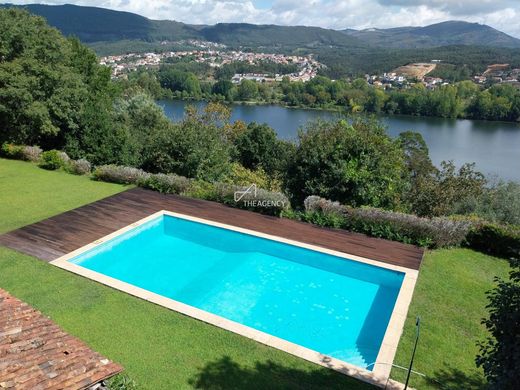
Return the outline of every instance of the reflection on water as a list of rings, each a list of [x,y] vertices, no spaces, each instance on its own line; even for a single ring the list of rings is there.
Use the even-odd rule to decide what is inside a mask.
[[[381,118],[388,127],[388,133],[392,136],[397,136],[400,132],[410,130],[421,133],[428,145],[433,162],[438,164],[443,160],[452,160],[458,165],[467,162],[476,162],[478,169],[488,174],[497,175],[504,179],[520,181],[520,125],[512,123],[418,117],[394,116]],[[251,122],[266,123],[277,131],[280,138],[287,139],[295,139],[299,129],[309,120],[338,118],[340,114],[324,111],[286,108],[274,105],[249,106],[241,105],[234,105],[232,113],[232,120],[241,120],[245,122]],[[164,109],[166,114],[173,120],[178,120],[182,118],[185,106],[190,103],[177,100],[164,100],[158,102]],[[197,102],[196,105],[203,106],[204,102]]]

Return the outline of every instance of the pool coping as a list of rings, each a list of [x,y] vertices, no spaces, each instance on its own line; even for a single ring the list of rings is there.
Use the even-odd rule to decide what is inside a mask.
[[[161,210],[113,232],[54,260],[50,264],[153,303],[246,337],[317,364],[380,387],[400,389],[404,385],[389,378],[393,362],[404,325],[419,271],[329,249],[319,246],[272,235],[188,215],[165,210]],[[239,323],[127,283],[69,262],[69,260],[150,221],[164,215],[170,216],[255,236],[351,260],[403,273],[404,277],[397,299],[372,371],[354,365],[329,356]]]

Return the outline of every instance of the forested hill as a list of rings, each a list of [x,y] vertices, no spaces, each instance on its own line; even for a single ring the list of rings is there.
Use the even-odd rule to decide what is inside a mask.
[[[66,35],[75,35],[85,42],[117,41],[124,40],[139,40],[148,42],[161,41],[175,41],[192,38],[211,41],[233,46],[241,45],[254,47],[267,46],[278,46],[286,48],[328,46],[348,48],[358,48],[362,46],[404,48],[424,48],[454,45],[471,45],[512,48],[520,48],[520,40],[485,25],[456,21],[450,21],[423,27],[404,27],[388,29],[370,29],[361,31],[350,29],[339,31],[317,27],[295,26],[258,25],[239,23],[221,23],[211,26],[193,25],[167,20],[153,20],[131,13],[100,8],[69,5],[60,5],[56,6],[36,4],[23,6],[33,13],[45,17],[50,25],[55,26]]]
[[[174,21],[160,20],[151,20],[132,13],[116,11],[101,8],[70,5],[51,6],[47,5],[33,4],[24,6],[32,13],[45,17],[49,24],[57,28],[66,35],[75,35],[82,41],[88,43],[104,41],[137,40],[143,40],[148,42],[161,41],[176,41],[190,38],[217,42],[232,46],[245,45],[258,47],[267,45],[272,47],[274,43],[278,46],[293,48],[297,46],[331,45],[339,47],[358,47],[364,45],[362,41],[339,31],[315,27],[293,26],[259,25],[236,23],[221,23],[211,26],[203,26],[190,25]]]
[[[349,29],[344,31],[345,34],[358,38],[374,46],[382,46],[396,48],[421,48],[454,45],[472,45],[498,47],[520,48],[520,40],[499,31],[489,26],[476,23],[471,23],[459,21],[448,21],[423,27],[405,27],[386,29],[369,29],[360,31]]]

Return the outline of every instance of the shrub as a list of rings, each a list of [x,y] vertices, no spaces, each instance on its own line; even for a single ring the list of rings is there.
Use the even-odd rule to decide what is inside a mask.
[[[162,127],[150,135],[143,150],[143,159],[142,168],[153,173],[167,172],[208,181],[220,181],[229,170],[230,156],[230,146],[223,136],[224,129],[213,123],[207,123],[202,114],[190,113],[188,111],[184,120],[178,123],[172,123]]]
[[[400,146],[387,135],[380,124],[369,122],[355,122],[351,124],[345,120],[334,122],[321,122],[310,124],[305,132],[300,133],[298,146],[289,164],[285,178],[285,185],[296,204],[301,204],[308,195],[317,195],[353,206],[366,205],[377,207],[393,208],[400,205],[401,195],[406,185],[404,156]]]
[[[490,335],[485,342],[479,344],[480,352],[476,359],[477,366],[482,367],[491,389],[518,389],[518,372],[520,372],[520,268],[519,262],[513,262],[509,280],[496,279],[497,287],[488,293],[489,304],[486,306],[489,310],[489,318],[482,320]]]
[[[23,152],[24,146],[20,145],[11,144],[6,142],[2,144],[2,146],[0,150],[2,156],[7,158],[14,159],[22,159],[23,157]]]
[[[24,146],[22,152],[22,158],[27,161],[37,162],[40,158],[42,153],[42,149],[40,147],[36,146]]]
[[[93,174],[93,177],[98,180],[116,183],[121,184],[136,184],[146,179],[150,174],[140,169],[131,167],[112,165],[103,165],[96,168]]]
[[[487,223],[482,223],[472,229],[468,236],[468,245],[472,248],[486,253],[492,255],[509,259],[520,259],[520,227],[516,226],[510,226]]]
[[[137,390],[138,388],[136,382],[125,374],[118,374],[111,378],[106,382],[107,388],[109,390]]]
[[[281,187],[281,183],[278,179],[268,176],[262,168],[258,168],[257,170],[251,170],[242,166],[241,164],[235,162],[231,164],[230,170],[222,181],[228,184],[232,184],[240,186],[248,186],[254,183],[259,187],[273,191],[278,191]]]
[[[459,245],[464,242],[468,233],[473,225],[471,221],[463,219],[459,220],[442,217],[430,219],[408,214],[387,211],[374,208],[354,208],[343,206],[337,203],[315,196],[311,196],[304,201],[306,213],[302,216],[304,220],[324,226],[339,227],[377,237],[428,247],[443,247]]]
[[[190,187],[182,194],[190,197],[207,200],[211,200],[216,201],[217,199],[217,191],[216,186],[212,183],[207,182],[202,180],[193,180]]]
[[[91,170],[91,166],[90,162],[85,159],[80,159],[78,160],[69,160],[68,164],[66,166],[67,171],[74,174],[79,175],[85,175],[90,174]]]
[[[265,214],[276,216],[280,216],[283,211],[289,209],[290,205],[288,198],[283,193],[269,191],[259,188],[254,191],[246,193],[239,199],[235,200],[235,192],[247,190],[249,187],[231,185],[223,183],[215,183],[216,193],[216,200],[230,206],[258,212]]]
[[[167,193],[180,194],[186,192],[190,188],[192,180],[185,177],[172,174],[152,174],[138,181],[139,186],[147,188],[158,191],[162,193]]]
[[[70,158],[67,153],[66,153],[62,151],[58,151],[58,155],[62,162],[64,167],[70,160]]]
[[[51,170],[56,170],[61,168],[64,166],[64,162],[62,154],[63,153],[56,150],[50,150],[42,153],[38,164],[39,167],[44,169]]]
[[[286,165],[290,155],[294,150],[294,146],[286,141],[279,140],[274,130],[265,124],[258,124],[253,122],[247,125],[247,129],[237,137],[234,143],[237,160],[245,167],[252,170],[256,170],[261,168],[270,175],[283,170]]]

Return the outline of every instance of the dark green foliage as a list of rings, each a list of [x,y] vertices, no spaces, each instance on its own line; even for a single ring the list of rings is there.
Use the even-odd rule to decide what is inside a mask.
[[[223,130],[218,120],[211,119],[203,113],[198,113],[193,109],[189,109],[183,122],[174,123],[157,130],[148,140],[143,151],[143,169],[155,173],[161,172],[166,173],[175,173],[190,178],[197,178],[212,181],[217,181],[224,177],[230,168],[230,147],[223,135]]]
[[[483,320],[484,325],[490,333],[490,337],[485,342],[480,344],[480,353],[476,359],[477,366],[482,367],[491,388],[497,389],[510,390],[518,389],[518,372],[520,372],[520,263],[516,260],[512,265],[509,280],[496,279],[497,287],[488,293],[489,303],[487,307],[490,311],[489,318]]]
[[[354,206],[371,205],[375,207],[389,208],[400,207],[402,190],[405,186],[404,174],[406,169],[402,152],[397,142],[391,139],[377,122],[368,120],[358,120],[351,124],[344,120],[336,122],[319,122],[308,126],[307,131],[299,135],[299,143],[286,175],[286,185],[295,203],[300,205],[307,196],[316,195],[339,201],[342,203]]]
[[[272,175],[283,172],[286,167],[294,148],[293,144],[278,139],[275,131],[266,124],[249,123],[247,127],[246,131],[240,134],[235,141],[237,160],[241,164],[248,169],[255,170],[260,168],[264,169],[267,174]]]
[[[238,99],[244,101],[252,100],[256,98],[258,94],[258,87],[256,82],[251,80],[243,79],[245,80],[242,80],[238,87],[238,92],[237,90],[238,95]]]
[[[269,61],[265,61],[255,64],[251,64],[248,62],[242,62],[239,61],[228,64],[226,64],[217,69],[214,76],[219,80],[230,80],[234,74],[255,73],[267,74],[273,76],[277,74],[288,74],[297,72],[298,68],[295,64],[282,64]]]
[[[0,126],[3,130],[0,134],[0,142],[6,141],[29,144],[39,144],[45,147],[62,147],[61,133],[77,128],[80,122],[78,113],[85,101],[86,89],[85,82],[73,63],[73,47],[71,42],[62,37],[58,31],[47,26],[42,18],[31,16],[25,11],[10,9],[0,9]]]
[[[196,98],[200,98],[202,93],[199,81],[196,75],[190,72],[184,72],[168,66],[163,66],[160,70],[158,74],[159,81],[162,88],[165,88],[175,92],[184,93],[188,96]]]
[[[218,95],[223,97],[227,100],[229,101],[233,101],[233,95],[234,87],[231,81],[225,80],[218,80],[212,87],[212,92],[214,95]]]
[[[511,226],[486,223],[481,223],[472,230],[468,237],[468,245],[472,248],[494,256],[501,257],[508,259],[520,259],[520,226]]]
[[[49,150],[51,151],[46,151],[41,154],[40,159],[38,166],[41,168],[49,170],[56,170],[61,168],[64,166],[64,162],[61,156],[59,151],[55,150]]]

